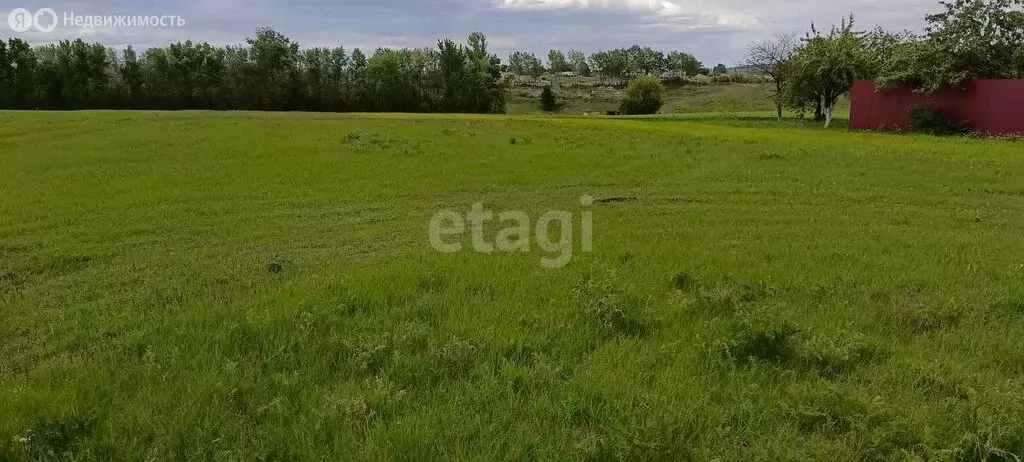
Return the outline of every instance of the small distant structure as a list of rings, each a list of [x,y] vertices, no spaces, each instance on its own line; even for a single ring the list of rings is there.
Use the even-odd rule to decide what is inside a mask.
[[[924,105],[931,106],[954,121],[969,127],[971,131],[993,135],[1009,135],[1024,134],[1024,80],[1000,79],[974,80],[963,90],[947,90],[928,94],[917,92],[911,87],[906,86],[883,90],[877,90],[876,82],[869,80],[855,80],[851,89],[851,104],[850,127],[854,129],[871,130],[908,131],[913,129],[909,114],[911,108]]]
[[[616,116],[620,115],[620,112],[618,111],[607,111],[606,114],[608,116]]]

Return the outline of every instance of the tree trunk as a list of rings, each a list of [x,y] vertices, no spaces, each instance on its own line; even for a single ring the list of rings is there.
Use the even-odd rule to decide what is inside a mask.
[[[778,79],[776,79],[776,87],[775,100],[777,112],[777,118],[780,123],[783,119],[783,112],[782,91],[783,93],[782,82]]]
[[[825,112],[824,117],[825,117],[824,128],[829,128],[831,124],[833,116],[833,106],[829,106],[825,108]]]
[[[815,120],[820,121],[824,120],[823,107],[822,102],[820,97],[816,100],[815,109]]]

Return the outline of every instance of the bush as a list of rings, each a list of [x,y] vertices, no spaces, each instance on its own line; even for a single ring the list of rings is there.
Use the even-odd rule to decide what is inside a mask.
[[[625,91],[626,95],[621,104],[620,111],[625,114],[655,114],[664,105],[665,89],[660,79],[652,76],[641,76],[632,81]]]
[[[919,105],[910,108],[908,112],[913,128],[916,132],[934,135],[960,135],[965,134],[969,131],[967,125],[954,121],[949,115],[939,112],[935,107],[928,105]]]
[[[545,86],[540,96],[540,106],[541,110],[549,112],[556,111],[558,108],[558,104],[557,97],[553,91],[550,86]]]

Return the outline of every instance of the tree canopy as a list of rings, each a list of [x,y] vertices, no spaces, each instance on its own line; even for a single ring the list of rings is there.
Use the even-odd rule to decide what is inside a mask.
[[[974,79],[1024,78],[1024,0],[955,0],[950,2],[939,2],[944,11],[926,16],[928,26],[923,36],[908,34],[896,36],[891,48],[882,57],[878,79],[883,86],[903,84],[913,85],[923,91],[933,91],[943,88],[962,87]]]
[[[572,70],[572,69],[566,57],[565,53],[560,50],[549,50],[548,57],[549,65],[548,67],[551,72],[567,72]]]
[[[830,126],[832,119],[832,112],[839,98],[849,91],[854,80],[869,76],[871,68],[871,60],[864,47],[864,35],[854,30],[854,17],[852,15],[837,26],[833,26],[828,34],[822,34],[813,25],[802,46],[794,53],[789,64],[790,73],[789,80],[791,101],[798,105],[812,100],[822,108],[826,127]]]

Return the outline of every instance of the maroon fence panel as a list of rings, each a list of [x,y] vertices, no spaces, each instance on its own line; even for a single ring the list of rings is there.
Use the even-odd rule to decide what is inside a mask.
[[[903,87],[877,92],[875,82],[868,80],[858,80],[852,85],[850,126],[855,129],[876,130],[911,130],[912,126],[908,113],[909,109],[918,105],[932,105],[939,111],[952,117],[955,121],[967,124],[973,131],[997,135],[1024,134],[1024,80],[976,80],[963,90],[953,90],[924,94],[915,92],[910,88]]]

